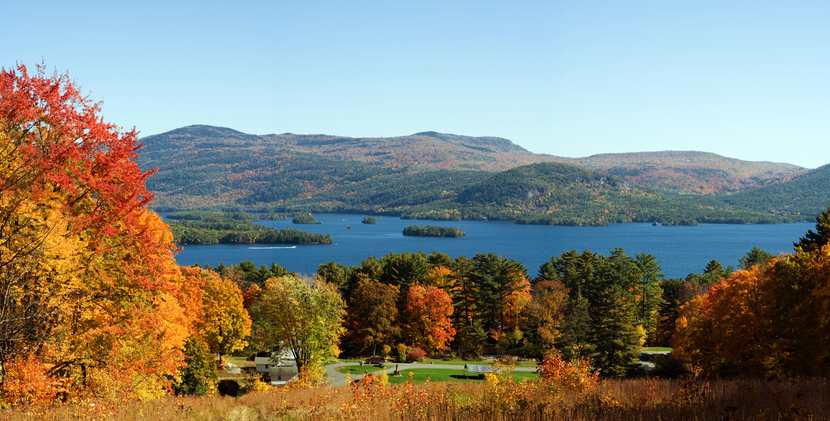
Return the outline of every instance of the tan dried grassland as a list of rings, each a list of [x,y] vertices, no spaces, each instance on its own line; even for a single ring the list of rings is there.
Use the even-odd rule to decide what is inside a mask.
[[[0,411],[0,419],[12,421],[24,420],[207,421],[326,420],[519,420],[725,420],[754,419],[777,420],[830,420],[830,388],[826,380],[782,379],[773,380],[691,381],[632,379],[602,381],[596,391],[589,394],[538,381],[515,383],[492,381],[476,384],[453,384],[439,383],[397,386],[374,384],[360,386],[287,389],[250,393],[238,398],[216,396],[169,398],[149,402],[87,401],[50,407]]]

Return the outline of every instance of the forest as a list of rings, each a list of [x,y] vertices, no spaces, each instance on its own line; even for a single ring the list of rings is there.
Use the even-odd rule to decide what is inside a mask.
[[[135,161],[141,148],[136,134],[103,121],[100,104],[90,101],[67,75],[47,75],[42,65],[32,73],[23,65],[0,71],[0,374],[0,418],[9,419],[366,419],[625,419],[826,418],[830,393],[826,382],[830,364],[830,207],[815,218],[816,226],[794,241],[793,253],[775,256],[758,249],[749,250],[736,269],[714,261],[684,279],[665,279],[654,256],[613,249],[607,255],[575,250],[552,257],[532,275],[520,262],[490,253],[453,257],[440,253],[391,253],[348,266],[332,261],[320,266],[313,279],[290,273],[279,265],[179,266],[175,260],[174,230],[230,231],[246,238],[268,237],[270,231],[254,229],[248,217],[220,220],[205,214],[185,214],[169,227],[150,207],[153,197],[146,184],[154,172],[141,170]],[[481,383],[389,385],[383,373],[340,388],[324,386],[325,366],[338,358],[383,355],[402,362],[430,357],[480,359],[485,353],[503,356]],[[217,362],[276,346],[289,350],[296,362],[300,378],[279,389],[253,379],[243,400],[217,398]],[[614,179],[564,175],[577,191],[648,195]],[[656,370],[645,374],[637,362],[643,346],[669,346],[672,356],[656,360]],[[510,373],[518,357],[536,362],[538,377],[515,382]],[[460,196],[473,203],[502,200],[473,187]],[[563,175],[556,167],[540,163],[531,174]],[[542,197],[545,186],[532,186]]]

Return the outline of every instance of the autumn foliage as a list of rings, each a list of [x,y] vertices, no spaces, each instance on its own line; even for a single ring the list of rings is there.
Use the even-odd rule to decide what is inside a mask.
[[[747,270],[740,270],[713,286],[707,294],[699,296],[682,307],[672,342],[675,356],[690,365],[695,371],[708,376],[728,376],[754,377],[774,374],[812,376],[826,375],[830,370],[830,318],[827,311],[830,300],[830,245],[808,246],[807,241],[802,239],[802,244],[795,249],[795,253],[773,258],[763,266],[754,265]],[[819,245],[824,239],[817,238]]]
[[[151,172],[142,171],[134,162],[139,147],[136,130],[125,131],[101,119],[100,104],[90,101],[66,75],[47,76],[42,65],[32,75],[24,65],[0,71],[0,288],[3,319],[0,323],[0,393],[6,405],[47,403],[57,396],[74,401],[92,393],[103,397],[115,389],[121,397],[150,398],[167,393],[170,378],[175,378],[184,361],[184,341],[193,334],[211,335],[205,321],[216,319],[206,299],[217,287],[201,295],[186,293],[188,283],[175,261],[171,233],[159,216],[145,209],[153,195],[144,186]],[[229,350],[240,346],[218,341]],[[244,317],[235,322],[244,325]]]
[[[415,285],[408,290],[407,297],[406,315],[408,322],[406,330],[411,343],[422,348],[442,350],[447,348],[455,333],[451,318],[453,311],[452,302],[448,294],[442,289],[435,287],[429,287],[425,288],[419,285]]]

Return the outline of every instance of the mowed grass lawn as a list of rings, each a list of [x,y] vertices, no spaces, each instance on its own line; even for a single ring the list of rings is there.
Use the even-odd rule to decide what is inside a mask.
[[[412,381],[417,384],[424,383],[429,378],[430,382],[483,382],[483,379],[479,379],[477,374],[471,373],[467,373],[466,370],[421,368],[417,369],[412,369],[402,370],[400,378],[389,375],[389,382],[394,385],[407,383],[410,373],[412,373]],[[535,379],[538,375],[534,372],[513,372],[509,375],[519,382],[525,379]]]
[[[385,369],[380,367],[375,365],[365,364],[362,367],[358,365],[346,366],[338,367],[334,369],[341,373],[353,375],[361,375],[378,371]],[[388,365],[384,368],[387,369],[390,367]]]
[[[439,364],[444,365],[459,365],[463,366],[466,364],[482,365],[486,365],[493,364],[495,361],[470,361],[458,359],[450,360],[437,359],[429,358],[425,358],[422,364],[429,364],[433,363],[437,365]],[[515,367],[528,367],[535,368],[538,364],[534,361],[524,361],[515,364]]]

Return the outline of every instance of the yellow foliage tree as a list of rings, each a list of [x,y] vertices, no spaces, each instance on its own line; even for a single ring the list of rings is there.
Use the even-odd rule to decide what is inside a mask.
[[[190,293],[197,296],[201,303],[194,315],[194,332],[199,335],[209,347],[212,352],[225,355],[244,349],[247,344],[246,338],[251,335],[251,320],[247,311],[243,305],[243,297],[237,285],[229,279],[222,279],[217,273],[194,267],[186,267],[181,270]]]
[[[321,375],[318,369],[329,359],[339,355],[339,339],[345,332],[343,321],[345,314],[345,304],[336,288],[322,279],[313,280],[290,276],[266,279],[261,298],[253,305],[251,311],[254,320],[267,344],[276,345],[288,349],[294,356],[299,371],[317,376]]]

